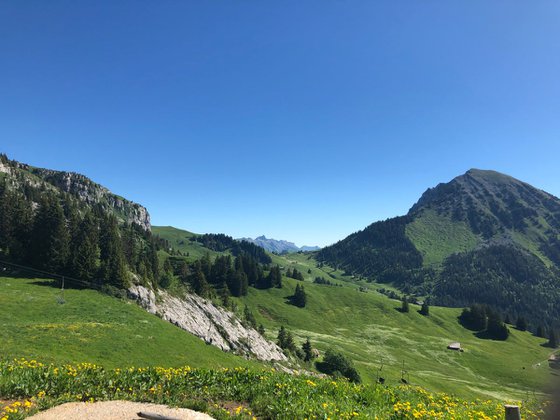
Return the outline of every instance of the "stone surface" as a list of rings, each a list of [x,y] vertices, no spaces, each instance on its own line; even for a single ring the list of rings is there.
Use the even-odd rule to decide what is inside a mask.
[[[268,361],[283,361],[287,360],[281,349],[275,344],[265,339],[253,328],[244,326],[234,314],[220,307],[216,306],[211,302],[196,295],[187,294],[182,298],[172,296],[165,291],[159,290],[156,294],[143,286],[136,285],[129,288],[129,296],[136,301],[149,312],[157,315],[175,325],[195,335],[210,344],[216,346],[225,351],[230,351]]]
[[[179,420],[211,420],[213,418],[206,414],[183,408],[171,408],[167,406],[148,403],[144,403],[124,401],[101,401],[103,402],[87,403],[79,402],[62,404],[32,416],[28,419],[39,420],[73,420],[77,419],[86,420],[126,420],[139,419],[138,412],[157,414]]]

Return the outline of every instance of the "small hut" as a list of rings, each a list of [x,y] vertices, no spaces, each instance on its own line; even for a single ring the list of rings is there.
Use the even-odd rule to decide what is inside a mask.
[[[460,351],[462,352],[463,350],[459,342],[451,342],[447,347],[447,349],[458,351]]]

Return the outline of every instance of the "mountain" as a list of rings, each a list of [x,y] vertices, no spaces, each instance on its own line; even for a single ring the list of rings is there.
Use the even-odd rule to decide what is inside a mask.
[[[86,206],[98,206],[105,212],[111,212],[122,222],[139,225],[145,230],[149,231],[151,226],[149,213],[145,207],[112,193],[106,188],[92,181],[85,176],[77,173],[40,168],[8,159],[6,155],[0,155],[0,180],[4,179],[8,183],[15,189],[24,190],[48,190],[59,195],[65,193],[75,198],[77,203]]]
[[[465,174],[427,190],[405,216],[377,222],[329,247],[323,248],[317,255],[317,259],[373,281],[392,283],[406,292],[431,296],[435,302],[451,306],[464,306],[476,303],[491,305],[512,316],[524,316],[531,319],[533,324],[557,322],[560,312],[560,200],[552,195],[514,178],[494,171],[472,169]]]
[[[237,240],[250,242],[261,247],[270,252],[278,254],[294,252],[303,251],[316,251],[320,249],[320,247],[314,246],[305,246],[299,247],[293,243],[285,240],[279,240],[268,238],[263,235],[254,239],[250,238],[241,238]]]

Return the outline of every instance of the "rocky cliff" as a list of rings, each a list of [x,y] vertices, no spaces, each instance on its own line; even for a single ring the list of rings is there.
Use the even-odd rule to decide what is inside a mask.
[[[105,211],[112,212],[123,222],[137,224],[145,230],[151,230],[150,217],[147,209],[140,205],[114,194],[106,188],[92,181],[85,176],[77,173],[38,168],[9,159],[3,154],[0,159],[0,173],[7,177],[10,184],[15,187],[25,189],[27,185],[38,189],[42,187],[68,194],[74,197],[85,206],[100,205]]]
[[[129,289],[129,296],[150,313],[155,314],[181,328],[197,336],[212,345],[216,346],[225,351],[229,351],[267,361],[283,361],[287,360],[281,349],[275,344],[265,339],[253,328],[244,326],[234,314],[222,308],[216,306],[209,301],[195,295],[186,295],[181,299],[161,290],[157,291],[158,296],[151,290],[136,284]]]

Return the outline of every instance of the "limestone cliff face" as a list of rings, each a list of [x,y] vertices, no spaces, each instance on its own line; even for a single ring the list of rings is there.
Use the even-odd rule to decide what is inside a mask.
[[[157,315],[164,319],[204,340],[209,344],[216,346],[225,351],[230,351],[268,361],[283,361],[287,360],[281,349],[275,344],[265,339],[253,328],[244,326],[234,314],[222,308],[216,306],[209,301],[198,296],[188,294],[181,298],[175,297],[162,290],[158,290],[158,300],[154,291],[138,285],[129,288],[129,296],[134,299],[149,312]]]
[[[106,211],[114,213],[122,222],[138,224],[145,230],[151,230],[150,217],[147,209],[140,205],[112,193],[106,188],[92,181],[85,176],[77,173],[60,171],[33,167],[13,160],[0,160],[0,172],[7,175],[11,184],[16,186],[26,184],[36,187],[43,185],[48,188],[69,194],[88,206],[99,205]]]

